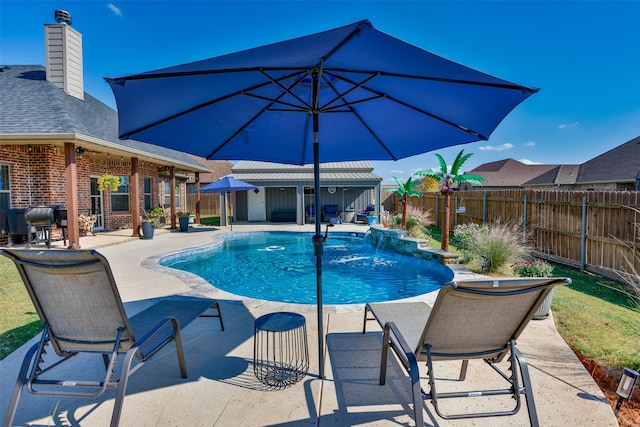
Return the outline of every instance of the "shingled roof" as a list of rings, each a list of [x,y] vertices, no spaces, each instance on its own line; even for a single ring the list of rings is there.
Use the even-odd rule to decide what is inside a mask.
[[[482,186],[483,188],[490,187],[496,187],[505,188],[503,187],[517,188],[531,180],[557,167],[559,165],[529,165],[510,158],[507,159],[483,164],[469,172],[483,177],[487,180]]]
[[[0,66],[0,92],[2,99],[0,103],[0,139],[5,139],[31,137],[35,140],[58,135],[62,138],[73,137],[112,149],[121,150],[135,156],[142,156],[162,162],[172,163],[195,171],[210,172],[208,169],[185,153],[134,140],[120,140],[117,135],[118,120],[116,111],[85,92],[84,101],[68,95],[46,79],[45,67],[38,65],[14,65]]]
[[[584,184],[614,182],[634,182],[638,173],[640,172],[640,136],[631,140],[604,153],[582,164],[576,181],[580,184]]]
[[[559,165],[523,184],[523,186],[552,186],[571,185],[575,184],[580,167],[580,165]]]

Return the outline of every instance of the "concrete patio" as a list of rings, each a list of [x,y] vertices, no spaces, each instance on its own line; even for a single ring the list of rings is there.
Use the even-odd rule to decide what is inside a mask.
[[[185,329],[183,336],[189,377],[183,380],[180,376],[173,346],[168,346],[130,379],[122,415],[121,426],[284,426],[291,425],[340,426],[363,425],[372,426],[413,425],[409,380],[392,357],[386,386],[378,386],[381,333],[371,321],[366,335],[361,334],[363,305],[325,307],[326,361],[324,381],[318,378],[317,329],[315,305],[294,305],[242,298],[216,289],[193,275],[158,266],[157,261],[161,256],[217,242],[228,229],[195,226],[187,233],[159,229],[152,240],[131,239],[131,230],[122,230],[81,238],[82,249],[96,248],[109,260],[128,312],[134,313],[153,303],[154,298],[177,294],[207,296],[221,302],[225,326],[222,332],[216,319],[199,319]],[[518,343],[530,366],[540,426],[618,426],[613,411],[594,381],[556,331],[553,319],[530,322]],[[305,315],[309,341],[310,373],[300,382],[287,389],[271,390],[262,385],[253,375],[253,322],[261,315],[277,311],[292,311]],[[14,425],[43,426],[109,426],[115,392],[108,391],[98,400],[69,398],[65,399],[36,397],[24,392]],[[438,418],[430,403],[424,403],[426,426],[529,426],[526,408],[510,417],[449,421]],[[0,362],[0,413],[3,418],[22,358],[34,339]],[[482,362],[471,362],[465,389],[484,388],[495,374]],[[267,230],[313,231],[313,225],[234,224],[234,232]],[[65,368],[78,374],[93,368],[102,369],[102,358],[82,356],[73,361]],[[467,399],[463,404],[454,399],[442,403],[443,410],[477,410],[485,407],[485,398]],[[446,378],[456,378],[459,364],[439,362],[435,369]],[[345,224],[334,227],[332,231],[367,231],[364,225]],[[432,302],[436,295],[428,294],[420,298]],[[460,277],[470,273],[459,268],[455,273]],[[444,381],[444,387],[457,385],[455,381]],[[504,399],[505,405],[513,405],[513,400]],[[61,241],[53,245],[62,248]]]

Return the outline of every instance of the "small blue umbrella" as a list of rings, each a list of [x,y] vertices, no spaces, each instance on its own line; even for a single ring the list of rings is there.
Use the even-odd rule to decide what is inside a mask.
[[[106,78],[115,96],[119,118],[119,137],[139,140],[213,159],[262,161],[302,165],[314,164],[315,209],[320,207],[320,162],[332,162],[362,160],[396,160],[450,146],[487,139],[509,112],[537,90],[506,81],[450,61],[375,29],[369,21],[360,22],[319,33],[200,61],[122,77]],[[316,260],[316,281],[318,321],[319,377],[324,378],[324,340],[322,310],[322,257],[324,240],[318,220],[313,241]]]
[[[226,193],[241,191],[253,190],[257,188],[257,187],[249,183],[236,179],[232,177],[228,176],[229,177],[224,177],[215,182],[205,185],[198,190],[203,193],[225,193],[225,201],[226,199]],[[232,226],[233,219],[231,219],[230,226],[232,232],[233,228],[233,224]],[[222,214],[221,216],[221,222],[222,220]],[[226,207],[226,201],[225,204]]]
[[[220,179],[217,181],[206,185],[200,188],[199,191],[204,193],[211,192],[229,192],[242,191],[253,190],[257,188],[257,187],[249,183],[228,176]]]

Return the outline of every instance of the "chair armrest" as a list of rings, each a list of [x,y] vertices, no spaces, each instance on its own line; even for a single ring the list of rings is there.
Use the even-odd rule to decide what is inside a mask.
[[[386,322],[383,328],[383,363],[386,363],[386,354],[390,345],[404,366],[409,372],[411,378],[419,378],[418,373],[418,363],[412,348],[411,350],[406,341],[397,327],[394,322]],[[384,384],[384,379],[381,370],[380,384]]]

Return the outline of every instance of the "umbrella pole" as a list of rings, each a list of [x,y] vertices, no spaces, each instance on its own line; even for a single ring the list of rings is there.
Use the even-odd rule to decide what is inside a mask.
[[[323,316],[322,277],[322,257],[325,240],[321,233],[320,212],[320,205],[321,201],[320,192],[319,142],[319,131],[318,114],[315,109],[317,101],[318,81],[318,74],[315,70],[312,75],[313,79],[313,86],[312,91],[314,111],[312,116],[313,122],[313,129],[314,179],[315,209],[316,214],[315,223],[315,234],[312,239],[314,247],[314,252],[316,259],[317,316],[318,330],[319,379],[324,379],[324,339]]]

